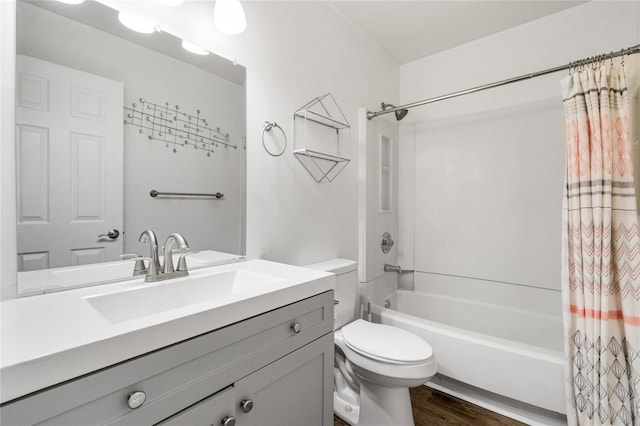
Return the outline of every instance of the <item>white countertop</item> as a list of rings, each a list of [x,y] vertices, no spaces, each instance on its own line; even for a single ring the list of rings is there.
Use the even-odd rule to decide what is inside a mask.
[[[280,278],[273,283],[244,293],[216,298],[155,314],[112,324],[90,305],[86,297],[170,282],[144,283],[144,277],[134,280],[4,301],[0,304],[1,332],[0,365],[0,402],[5,402],[61,382],[233,323],[335,288],[334,274],[261,260],[260,259],[192,271],[190,277],[197,277],[216,271],[244,270]]]
[[[17,276],[18,283],[17,288],[19,296],[30,296],[61,291],[66,291],[71,289],[122,281],[128,281],[138,278],[132,276],[135,258],[124,261],[113,261],[87,265],[83,265],[19,272]],[[189,270],[199,269],[204,267],[217,266],[230,263],[244,261],[246,257],[235,254],[209,250],[202,250],[189,255],[186,259]],[[174,266],[178,264],[180,253],[175,253],[173,257]],[[162,263],[162,255],[159,259]],[[64,275],[70,272],[70,275]]]

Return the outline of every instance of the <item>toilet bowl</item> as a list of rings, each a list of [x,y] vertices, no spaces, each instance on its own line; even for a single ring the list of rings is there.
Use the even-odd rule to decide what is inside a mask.
[[[370,322],[357,318],[358,307],[357,298],[358,289],[357,262],[346,259],[333,259],[328,261],[306,266],[306,267],[335,273],[336,277],[334,320],[334,339],[335,347],[334,372],[334,412],[352,426],[410,426],[414,425],[408,388],[422,385],[436,374],[437,369],[434,354],[429,344],[417,335],[396,327]]]

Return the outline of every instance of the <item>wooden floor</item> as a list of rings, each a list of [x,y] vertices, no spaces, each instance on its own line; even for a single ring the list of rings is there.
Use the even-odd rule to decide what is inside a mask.
[[[415,426],[444,426],[461,425],[484,426],[519,426],[525,424],[477,406],[457,398],[425,386],[410,389]],[[336,416],[334,416],[334,426],[349,426]]]

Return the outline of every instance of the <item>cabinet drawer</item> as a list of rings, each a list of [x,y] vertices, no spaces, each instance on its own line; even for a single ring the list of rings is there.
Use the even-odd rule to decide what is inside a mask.
[[[235,394],[233,386],[230,386],[225,389],[198,403],[164,421],[160,422],[156,426],[201,426],[222,425],[225,419],[234,417],[235,411]]]
[[[108,424],[112,425],[149,424],[156,423],[224,388],[235,381],[333,330],[333,290],[158,350],[57,386],[52,387],[2,406],[2,425],[27,424],[74,425]],[[142,392],[147,396],[144,404],[135,409],[129,408],[127,401],[131,392]]]
[[[155,426],[216,426],[225,424],[225,419],[239,426],[321,426],[333,424],[333,396],[332,387],[326,385],[331,383],[333,372],[333,334],[327,334],[241,379],[230,386],[159,423]]]

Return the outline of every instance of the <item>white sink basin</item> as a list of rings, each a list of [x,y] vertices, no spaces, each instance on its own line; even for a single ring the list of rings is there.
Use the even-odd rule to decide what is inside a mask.
[[[224,300],[232,296],[245,293],[266,286],[281,282],[281,278],[259,273],[239,269],[223,272],[202,274],[155,283],[149,283],[137,288],[118,292],[85,297],[92,307],[96,310],[110,322],[117,323],[130,320],[216,299]]]

